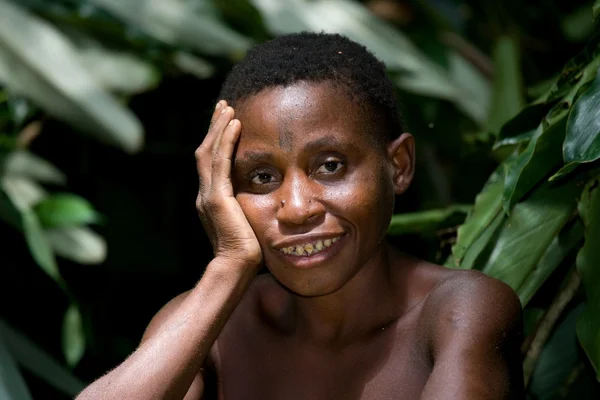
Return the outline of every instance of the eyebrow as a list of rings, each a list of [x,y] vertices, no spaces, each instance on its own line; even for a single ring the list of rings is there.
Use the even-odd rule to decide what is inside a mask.
[[[272,153],[264,152],[247,151],[243,153],[242,157],[236,157],[234,161],[234,168],[240,168],[242,169],[247,168],[256,163],[261,162],[265,162],[272,161],[273,157]]]

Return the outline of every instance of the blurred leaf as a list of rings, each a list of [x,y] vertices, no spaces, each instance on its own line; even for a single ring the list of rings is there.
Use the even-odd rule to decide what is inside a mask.
[[[523,313],[523,333],[524,337],[527,337],[533,333],[536,328],[538,323],[542,318],[546,312],[546,310],[539,308],[524,308]]]
[[[85,199],[79,196],[68,193],[58,194],[48,197],[35,206],[35,211],[41,223],[44,228],[54,228],[95,223],[102,220],[101,215],[96,212],[91,204]]]
[[[15,229],[22,231],[22,225],[21,216],[19,211],[12,202],[8,196],[4,191],[3,187],[0,184],[0,220],[4,221]]]
[[[594,26],[594,17],[592,12],[590,14],[589,3],[579,7],[563,18],[560,25],[564,34],[569,40],[576,41],[580,41],[585,39],[592,33]]]
[[[211,64],[204,60],[189,53],[181,51],[177,51],[173,56],[173,63],[182,71],[189,74],[195,76],[200,79],[204,79],[208,78],[212,76],[214,72],[214,68]]]
[[[467,216],[466,220],[458,229],[456,244],[451,248],[455,263],[454,267],[458,267],[462,264],[463,258],[469,248],[481,234],[492,222],[498,214],[501,208],[501,195],[504,183],[501,174],[503,167],[501,166],[492,174],[480,193],[476,196],[474,206]]]
[[[523,283],[517,290],[522,306],[525,307],[543,284],[560,264],[564,261],[565,257],[573,250],[582,239],[584,231],[583,226],[579,221],[577,221],[561,231],[553,240],[536,266],[527,277]]]
[[[4,83],[13,91],[30,98],[52,114],[74,125],[83,131],[93,133],[103,141],[121,146],[128,151],[137,151],[142,145],[142,126],[134,115],[109,94],[101,89],[81,64],[73,46],[57,29],[6,0],[0,0],[0,77],[4,77]]]
[[[515,116],[504,124],[501,128],[498,135],[497,141],[500,142],[522,135],[527,132],[534,131],[540,124],[540,122],[547,113],[551,107],[551,105],[544,103],[531,103],[524,108]],[[494,147],[501,145],[497,144],[496,143]]]
[[[569,115],[565,141],[563,147],[563,156],[568,168],[570,164],[588,163],[600,159],[600,76],[597,74],[592,84],[586,92],[581,95],[575,104]]]
[[[57,168],[52,164],[44,159],[30,152],[23,150],[17,150],[10,153],[6,160],[5,169],[5,174],[11,176],[29,178],[40,182],[61,185],[66,183],[66,176]]]
[[[464,219],[471,206],[465,205],[455,205],[444,209],[439,209],[393,215],[387,231],[388,235],[400,235],[408,233],[432,233],[440,229],[460,224]]]
[[[319,31],[340,33],[364,45],[387,65],[390,70],[400,73],[393,79],[401,89],[417,94],[445,99],[453,102],[468,116],[478,123],[483,125],[487,117],[489,105],[489,85],[479,72],[455,54],[450,54],[451,68],[449,73],[432,61],[409,40],[404,34],[378,18],[360,3],[346,0],[292,0],[285,2],[269,0],[252,0],[253,4],[261,11],[267,25],[271,31],[278,35],[303,31]]]
[[[21,374],[19,368],[9,350],[8,346],[3,337],[2,331],[0,329],[0,399],[7,400],[24,400],[33,399]]]
[[[71,304],[65,314],[63,322],[62,335],[62,346],[65,357],[69,366],[74,367],[79,362],[83,355],[85,350],[85,337],[82,324],[82,318],[79,309],[75,304]]]
[[[600,0],[596,0],[594,3],[593,8],[593,12],[594,18],[597,18],[600,13]]]
[[[25,179],[4,177],[1,182],[4,191],[13,204],[20,213],[21,222],[21,226],[30,251],[37,264],[51,277],[60,284],[62,282],[56,261],[51,247],[47,240],[40,223],[32,208],[46,196],[45,192],[32,181]]]
[[[171,45],[180,45],[192,48],[201,52],[215,55],[236,56],[245,52],[251,44],[250,40],[231,29],[213,17],[195,12],[191,6],[181,1],[171,0],[130,0],[126,1],[118,0],[88,0],[89,2],[105,10],[142,30],[147,34],[161,41]]]
[[[530,388],[531,393],[535,395],[538,400],[549,400],[554,399],[554,395],[564,382],[573,369],[579,363],[579,348],[575,331],[576,322],[583,309],[581,304],[569,312],[564,320],[558,326],[542,350],[532,377]]]
[[[527,147],[522,153],[518,155],[514,161],[509,164],[506,172],[502,202],[504,211],[509,214],[514,204],[518,201],[555,168],[561,164],[561,145],[564,139],[566,123],[566,117],[562,120],[544,130],[544,124],[540,125],[534,134]]]
[[[578,211],[584,222],[585,228],[585,242],[578,255],[576,264],[584,286],[587,299],[587,304],[577,323],[577,334],[581,344],[595,369],[597,377],[600,381],[600,267],[600,253],[598,249],[600,242],[600,178],[595,178],[589,182],[583,192],[578,207]]]
[[[48,229],[45,233],[52,248],[58,255],[81,264],[97,264],[101,263],[105,260],[107,251],[105,240],[100,236],[90,229],[85,227],[65,227],[61,228]]]
[[[515,38],[507,36],[503,36],[498,39],[493,52],[493,58],[495,67],[491,106],[488,121],[488,128],[494,132],[498,132],[504,123],[518,114],[524,106],[522,76],[520,68],[520,51]]]
[[[511,214],[500,231],[494,247],[482,271],[490,276],[502,280],[516,290],[522,285],[526,278],[536,266],[552,241],[572,215],[575,207],[575,199],[581,190],[574,179],[561,185],[545,182],[528,197],[514,206]]]
[[[81,381],[63,367],[35,344],[22,334],[14,330],[0,319],[0,337],[4,338],[6,344],[17,363],[55,388],[70,396],[76,396],[85,386]],[[0,357],[1,364],[3,357]]]

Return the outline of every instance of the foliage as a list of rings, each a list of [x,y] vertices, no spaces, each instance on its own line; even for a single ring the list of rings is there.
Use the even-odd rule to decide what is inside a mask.
[[[75,150],[112,146],[129,155],[132,165],[165,149],[148,141],[152,126],[135,111],[134,103],[149,93],[166,93],[162,86],[181,77],[218,86],[223,73],[253,44],[277,35],[303,30],[340,32],[364,44],[386,63],[404,106],[409,125],[417,133],[420,175],[411,195],[418,212],[395,215],[389,229],[390,236],[418,233],[428,240],[444,234],[441,245],[426,255],[456,268],[475,268],[509,283],[520,295],[527,325],[532,327],[524,346],[525,363],[532,366],[530,394],[536,398],[566,398],[590,383],[585,377],[600,364],[597,285],[598,234],[600,134],[598,119],[600,96],[598,32],[579,55],[570,60],[559,75],[548,82],[548,73],[557,73],[558,64],[533,79],[522,71],[522,65],[535,63],[526,47],[528,27],[492,30],[490,35],[477,35],[460,26],[463,16],[447,2],[414,1],[399,9],[389,1],[312,0],[238,0],[232,1],[178,0],[0,0],[0,218],[5,228],[22,237],[31,254],[17,254],[17,260],[26,265],[29,256],[66,296],[68,305],[63,312],[61,364],[0,318],[0,398],[32,398],[18,369],[19,365],[72,397],[83,385],[58,364],[76,366],[91,351],[100,352],[99,333],[95,332],[78,289],[63,273],[74,265],[113,265],[107,257],[107,243],[101,232],[110,232],[110,225],[147,227],[130,215],[141,205],[126,209],[127,197],[120,191],[117,210],[95,211],[96,198],[73,194],[81,188],[72,179],[77,167],[62,172],[55,164],[60,157],[36,148],[36,143],[63,132]],[[567,41],[583,40],[594,28],[591,4],[586,3],[562,20],[561,26]],[[133,245],[120,247],[113,239],[109,248],[125,264],[132,260]],[[174,117],[160,109],[157,113],[166,126],[177,125],[182,113]],[[470,3],[476,18],[482,20],[496,13]],[[78,152],[55,144],[50,148],[76,160]],[[521,13],[522,2],[508,3],[505,8],[514,14]],[[568,341],[569,353],[559,364],[559,349]],[[572,291],[573,269],[584,283]],[[538,96],[525,106],[527,93],[537,92]],[[491,55],[491,59],[469,42],[469,38]],[[580,344],[569,342],[575,335],[575,324]],[[525,91],[524,84],[542,84]],[[152,243],[150,233],[139,240]],[[388,4],[382,13],[375,3]],[[122,155],[112,151],[115,164]],[[401,198],[398,210],[408,208]],[[212,94],[200,93],[210,103]],[[469,183],[457,177],[469,174]],[[599,10],[598,1],[593,6],[594,16]],[[411,18],[420,23],[406,25]],[[133,349],[125,345],[124,355]]]

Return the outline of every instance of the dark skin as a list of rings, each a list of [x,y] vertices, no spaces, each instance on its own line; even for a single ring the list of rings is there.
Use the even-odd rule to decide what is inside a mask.
[[[330,83],[299,83],[292,86],[267,89],[244,101],[235,111],[222,100],[215,112],[209,133],[197,152],[201,186],[197,204],[206,230],[211,236],[216,256],[195,288],[175,298],[156,315],[146,331],[140,347],[122,364],[86,389],[78,398],[167,399],[398,399],[523,399],[520,346],[521,330],[519,299],[507,285],[476,272],[451,270],[406,256],[386,244],[384,236],[392,212],[394,196],[405,192],[414,173],[414,139],[406,133],[386,144],[380,144],[368,133],[371,122],[363,109]],[[264,262],[271,274],[254,276]]]

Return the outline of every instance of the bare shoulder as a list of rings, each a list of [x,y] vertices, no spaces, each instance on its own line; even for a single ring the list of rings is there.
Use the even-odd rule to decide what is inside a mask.
[[[488,340],[492,343],[521,335],[521,305],[518,297],[514,291],[506,284],[477,271],[469,270],[452,270],[446,269],[444,276],[431,292],[424,307],[424,311],[434,339],[434,344],[440,345],[447,339],[456,335],[467,333],[477,335],[483,340]]]

